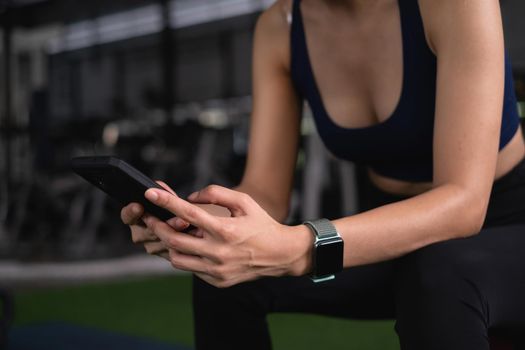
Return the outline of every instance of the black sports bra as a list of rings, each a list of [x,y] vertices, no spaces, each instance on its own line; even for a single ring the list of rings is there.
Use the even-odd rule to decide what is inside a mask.
[[[429,48],[426,41],[421,17],[417,0],[398,0],[401,19],[403,51],[403,78],[401,95],[395,110],[387,120],[373,126],[358,128],[346,128],[336,125],[326,111],[313,74],[308,52],[300,7],[300,0],[294,0],[293,5],[291,35],[291,72],[294,85],[301,96],[307,100],[312,110],[318,131],[327,148],[337,157],[367,165],[379,174],[392,178],[409,181],[432,181],[433,173],[433,132],[436,88],[436,57]],[[505,62],[505,87],[500,144],[500,150],[508,143],[518,130],[519,119],[510,62],[507,56]]]

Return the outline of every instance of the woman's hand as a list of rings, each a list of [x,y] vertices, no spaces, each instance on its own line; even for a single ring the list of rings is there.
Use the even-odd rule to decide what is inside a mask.
[[[147,253],[153,255],[157,255],[169,261],[169,253],[166,247],[154,233],[144,224],[143,219],[149,216],[144,213],[144,208],[139,203],[131,203],[121,209],[121,218],[122,222],[130,227],[132,239],[133,242],[138,245],[143,245]],[[176,230],[181,231],[187,228],[189,224],[183,220],[173,218],[167,221],[167,224],[171,226]],[[173,190],[168,185],[160,181],[156,181],[170,193],[175,194]]]
[[[225,287],[264,276],[301,275],[308,272],[311,264],[310,259],[313,236],[304,225],[292,227],[280,224],[264,211],[248,194],[213,185],[189,196],[191,203],[180,198],[176,194],[150,188],[146,193],[146,198],[156,205],[163,207],[178,216],[173,225],[150,216],[142,218],[146,226],[145,231],[160,239],[163,245],[168,249],[170,261],[175,268],[192,272],[209,283],[218,287]],[[232,217],[219,217],[210,214],[195,204],[214,204],[228,208]],[[190,223],[198,228],[196,235],[188,235],[173,227],[183,222]]]

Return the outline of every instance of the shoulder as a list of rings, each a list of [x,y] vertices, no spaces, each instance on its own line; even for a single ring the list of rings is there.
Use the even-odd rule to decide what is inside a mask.
[[[289,18],[291,18],[293,0],[277,0],[258,17],[256,28],[256,34],[258,33],[262,35],[286,35],[289,31]]]
[[[255,30],[255,49],[260,53],[271,54],[272,58],[278,61],[285,66],[289,66],[290,32],[290,24],[293,2],[292,0],[277,0],[259,16]]]
[[[499,0],[442,0],[438,1],[432,0],[415,0],[418,1],[427,40],[432,50],[436,53],[443,41],[452,40],[466,36],[473,40],[479,39],[483,40],[483,36],[492,32],[499,32],[502,27]]]

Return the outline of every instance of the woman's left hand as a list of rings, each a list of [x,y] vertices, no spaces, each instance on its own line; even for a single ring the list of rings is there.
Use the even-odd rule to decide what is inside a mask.
[[[309,271],[311,263],[310,258],[313,241],[313,236],[305,226],[288,226],[278,223],[247,194],[215,185],[211,185],[200,191],[194,193],[188,197],[189,203],[176,195],[161,190],[149,189],[144,196],[151,202],[172,212],[179,218],[197,227],[193,235],[176,231],[173,227],[155,217],[149,216],[144,219],[145,223],[154,234],[161,239],[169,251],[170,261],[175,268],[193,272],[202,279],[216,287],[226,287],[265,276],[302,275]],[[223,217],[213,216],[192,203],[220,205],[229,209],[232,217]]]

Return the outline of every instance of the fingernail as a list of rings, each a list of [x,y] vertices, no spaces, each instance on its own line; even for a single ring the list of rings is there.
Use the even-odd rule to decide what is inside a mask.
[[[173,217],[175,218],[171,218],[166,221],[167,224],[172,227],[175,228],[177,227],[177,218]]]
[[[177,229],[185,226],[185,221],[179,218],[174,218],[173,221],[174,219],[174,225],[176,229],[177,227]]]
[[[149,189],[151,190],[146,191],[146,198],[152,201],[156,201],[159,197],[159,196],[156,190]]]
[[[189,200],[195,200],[197,197],[198,196],[198,192],[195,192],[191,193],[188,197]]]
[[[134,205],[133,207],[132,205],[132,213],[137,214],[141,213],[140,212],[140,208],[139,210],[138,206]]]

